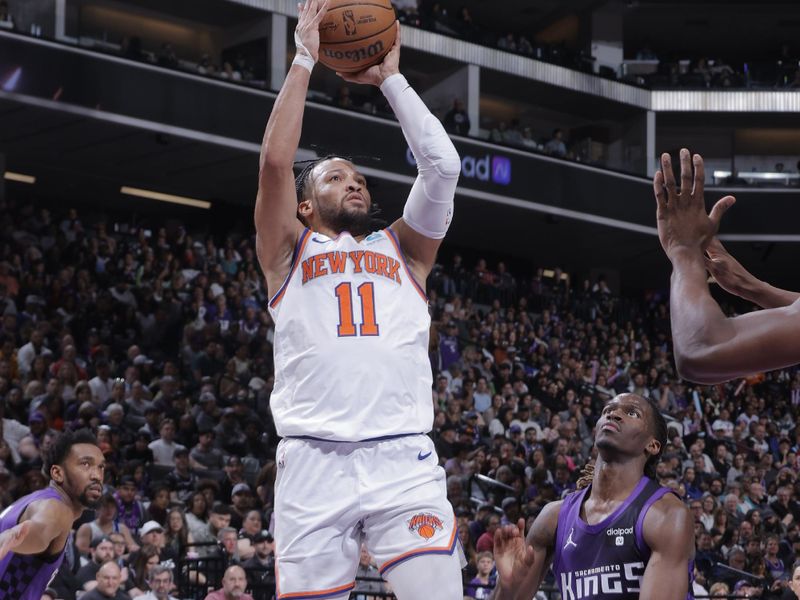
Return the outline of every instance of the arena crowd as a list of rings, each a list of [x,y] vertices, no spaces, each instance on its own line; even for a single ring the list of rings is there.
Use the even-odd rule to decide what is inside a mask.
[[[274,329],[255,255],[253,228],[230,232],[189,231],[174,220],[149,228],[125,215],[94,216],[94,211],[58,208],[28,200],[3,204],[0,219],[0,507],[47,484],[41,458],[59,431],[91,427],[108,462],[106,492],[99,508],[79,521],[65,561],[49,592],[52,599],[222,598],[245,592],[266,600],[274,595],[274,542],[271,531],[277,436],[269,414]],[[713,387],[692,385],[677,377],[672,359],[667,298],[656,291],[622,298],[603,279],[579,280],[556,268],[522,268],[512,274],[503,262],[466,261],[451,252],[433,272],[428,283],[432,319],[430,358],[434,374],[434,437],[467,559],[465,595],[485,599],[494,585],[493,534],[497,527],[525,518],[529,526],[544,505],[573,491],[582,469],[593,457],[593,426],[605,401],[626,390],[654,399],[669,422],[669,440],[657,472],[662,484],[672,487],[696,516],[695,594],[727,597],[795,598],[790,585],[800,544],[798,468],[800,377],[796,369],[765,373]],[[386,598],[390,593],[364,548],[354,598]]]

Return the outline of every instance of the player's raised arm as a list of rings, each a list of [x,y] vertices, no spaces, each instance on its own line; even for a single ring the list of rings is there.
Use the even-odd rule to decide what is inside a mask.
[[[259,165],[259,186],[254,215],[257,238],[257,251],[260,264],[266,276],[270,295],[275,293],[289,271],[294,244],[302,227],[296,217],[297,205],[294,181],[293,166],[299,143],[306,96],[311,72],[318,58],[319,44],[319,23],[327,10],[328,0],[307,0],[299,6],[299,19],[295,34],[297,53],[270,115],[263,139]]]
[[[423,284],[434,264],[437,251],[453,217],[454,197],[460,171],[460,157],[441,123],[430,111],[399,70],[400,42],[400,26],[398,22],[395,43],[381,64],[371,67],[360,73],[352,75],[339,74],[348,81],[377,85],[384,94],[397,117],[409,146],[417,162],[418,176],[407,199],[402,218],[390,226],[397,236],[410,267],[417,281]]]
[[[689,589],[689,566],[693,564],[691,560],[694,555],[694,528],[693,519],[686,506],[676,497],[669,493],[650,508],[645,517],[643,528],[644,538],[652,553],[645,570],[639,597],[654,600],[686,600]]]
[[[499,529],[495,532],[494,547],[494,556],[499,577],[498,583],[490,599],[495,600],[506,600],[529,599],[535,596],[553,559],[558,518],[562,501],[548,503],[534,522],[526,539],[523,535],[524,521],[520,520],[516,527],[508,526]]]
[[[660,241],[673,267],[670,297],[671,326],[676,364],[681,377],[700,383],[715,383],[755,372],[783,368],[800,362],[800,347],[797,343],[800,333],[800,300],[790,305],[727,318],[711,295],[708,287],[704,251],[712,242],[722,215],[735,201],[729,195],[716,203],[710,214],[706,213],[703,198],[703,160],[698,154],[694,156],[694,182],[692,175],[692,158],[687,149],[681,149],[681,187],[679,191],[672,172],[671,159],[667,153],[662,156],[662,170],[655,174],[654,187],[657,203],[657,221]]]

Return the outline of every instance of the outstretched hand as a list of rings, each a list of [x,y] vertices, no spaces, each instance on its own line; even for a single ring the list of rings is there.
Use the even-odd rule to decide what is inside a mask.
[[[716,202],[710,213],[706,213],[704,201],[704,168],[702,156],[695,154],[692,158],[687,148],[680,151],[680,190],[677,189],[670,155],[666,153],[661,156],[662,169],[656,173],[653,182],[657,205],[657,220],[659,239],[667,255],[671,259],[674,252],[682,248],[689,248],[701,251],[707,247],[718,230],[722,215],[735,203],[734,196],[726,196]]]
[[[308,0],[298,4],[298,23],[296,27],[294,37],[296,47],[298,53],[307,55],[317,63],[319,56],[319,47],[320,43],[319,26],[327,11],[330,0]]]
[[[748,290],[752,289],[755,277],[742,266],[725,248],[718,239],[714,236],[706,249],[705,265],[707,269],[719,286],[730,293],[744,298]]]
[[[497,570],[500,577],[500,585],[507,590],[516,590],[534,563],[535,556],[533,547],[526,542],[524,531],[525,523],[524,519],[519,519],[517,526],[509,525],[499,528],[495,531],[493,552]]]
[[[400,39],[400,24],[398,20],[396,23],[396,36],[392,47],[380,63],[369,67],[361,71],[353,73],[346,73],[336,72],[340,77],[346,81],[351,83],[375,85],[379,88],[385,79],[394,74],[399,73],[399,64],[401,40]]]
[[[8,530],[0,534],[0,560],[2,560],[5,556],[23,543],[31,529],[31,525],[30,521],[23,521],[23,522]]]

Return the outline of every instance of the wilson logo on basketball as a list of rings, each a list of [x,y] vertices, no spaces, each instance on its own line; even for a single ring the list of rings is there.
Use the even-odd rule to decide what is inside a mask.
[[[427,513],[421,513],[413,516],[408,522],[409,531],[417,533],[426,540],[432,538],[435,534],[437,529],[442,531],[444,528],[443,522],[437,516]]]
[[[378,41],[375,43],[352,50],[347,50],[343,51],[328,47],[320,48],[323,55],[332,59],[343,60],[348,60],[353,62],[357,62],[380,55],[384,49],[383,41]]]

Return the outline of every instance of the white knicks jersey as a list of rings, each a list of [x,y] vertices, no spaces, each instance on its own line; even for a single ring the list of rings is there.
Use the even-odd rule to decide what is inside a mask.
[[[433,423],[432,374],[428,354],[430,318],[425,293],[411,277],[394,233],[389,228],[368,235],[359,243],[347,231],[333,238],[305,229],[300,236],[290,272],[281,288],[270,301],[269,311],[275,322],[274,350],[275,384],[270,403],[278,434],[282,436],[307,436],[334,441],[358,441],[392,435],[429,432]]]

